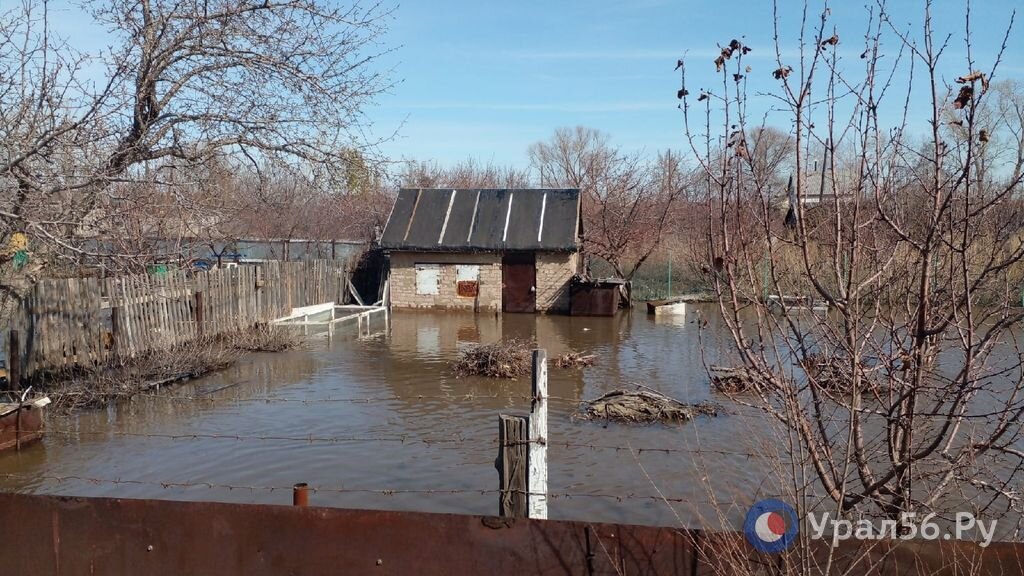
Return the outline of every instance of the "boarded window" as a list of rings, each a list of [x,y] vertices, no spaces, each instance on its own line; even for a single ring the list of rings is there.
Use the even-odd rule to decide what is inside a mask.
[[[456,268],[457,294],[461,297],[477,297],[479,289],[479,265],[458,265]]]
[[[440,265],[436,264],[415,264],[416,278],[416,293],[419,295],[435,295],[439,294],[440,275]]]

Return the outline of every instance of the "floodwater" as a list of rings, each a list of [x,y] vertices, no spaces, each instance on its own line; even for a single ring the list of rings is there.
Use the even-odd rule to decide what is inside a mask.
[[[510,337],[533,338],[553,357],[569,349],[598,354],[598,365],[580,370],[550,369],[549,456],[550,518],[666,525],[737,525],[750,503],[772,494],[778,466],[765,420],[712,393],[703,364],[719,362],[713,351],[728,348],[714,309],[705,308],[709,327],[698,337],[695,310],[663,322],[637,311],[612,318],[412,312],[395,312],[390,329],[362,338],[340,335],[311,338],[301,349],[277,354],[252,354],[229,370],[112,408],[65,417],[50,416],[48,438],[18,454],[0,455],[0,489],[51,494],[289,504],[291,485],[301,481],[319,489],[310,496],[312,505],[483,514],[496,514],[498,476],[494,467],[499,413],[527,414],[530,379],[455,378],[449,365],[463,346]],[[680,425],[623,426],[578,422],[571,418],[581,400],[638,382],[687,402],[716,401],[726,412]]]

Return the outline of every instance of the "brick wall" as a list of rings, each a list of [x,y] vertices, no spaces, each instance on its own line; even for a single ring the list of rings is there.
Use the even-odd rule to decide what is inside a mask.
[[[392,306],[399,308],[424,308],[428,307],[491,310],[501,310],[501,261],[500,254],[492,253],[435,253],[391,252],[390,257],[390,288]],[[438,295],[422,295],[416,293],[416,275],[415,264],[440,264],[440,279]],[[477,297],[461,297],[457,295],[456,266],[460,264],[472,264],[479,265],[479,291]]]
[[[501,255],[497,253],[435,253],[391,252],[391,268],[390,285],[392,305],[397,308],[429,308],[495,310],[500,311],[502,307],[502,282]],[[578,269],[579,257],[578,253],[537,252],[536,257],[536,305],[538,311],[554,313],[569,313],[569,285],[571,277]],[[477,298],[457,296],[456,267],[461,264],[479,264],[479,293]],[[416,264],[440,264],[440,279],[438,295],[416,294]]]
[[[536,279],[537,285],[536,304],[539,311],[554,313],[568,313],[570,306],[570,280],[577,270],[579,253],[538,252],[536,256]]]

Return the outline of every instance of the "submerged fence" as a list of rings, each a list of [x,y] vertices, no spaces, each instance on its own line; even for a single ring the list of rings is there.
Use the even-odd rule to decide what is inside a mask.
[[[11,320],[8,348],[8,369],[22,377],[28,377],[35,373],[98,364],[113,356],[132,356],[152,350],[164,349],[205,336],[213,336],[238,330],[288,314],[295,307],[330,302],[343,302],[349,275],[344,261],[281,262],[271,261],[257,265],[232,267],[209,271],[180,271],[115,278],[77,278],[40,280],[22,302]]]

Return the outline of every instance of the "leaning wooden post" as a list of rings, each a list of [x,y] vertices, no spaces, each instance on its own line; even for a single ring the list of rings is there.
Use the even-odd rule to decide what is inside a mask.
[[[531,413],[529,419],[528,485],[528,517],[535,519],[547,519],[548,515],[547,499],[548,483],[547,450],[547,410],[548,390],[546,350],[536,348],[533,352],[532,372]]]

